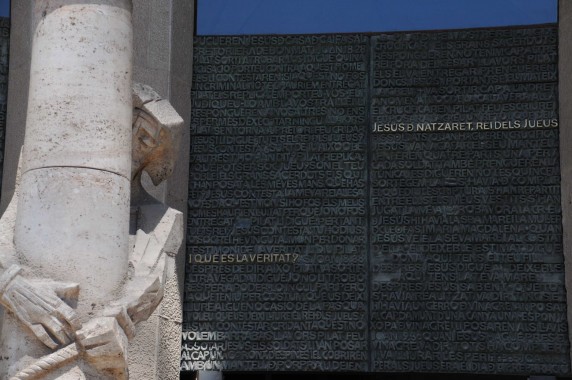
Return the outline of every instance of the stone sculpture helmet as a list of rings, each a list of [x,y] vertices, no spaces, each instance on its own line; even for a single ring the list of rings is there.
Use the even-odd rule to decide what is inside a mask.
[[[147,172],[155,186],[159,184],[172,174],[175,163],[177,144],[175,140],[182,123],[181,119],[168,101],[164,100],[152,89],[148,86],[135,83],[133,87],[132,161],[132,170],[131,177],[132,181],[138,182],[143,171]]]
[[[175,152],[172,131],[143,109],[134,109],[133,124],[132,161],[132,180],[135,180],[144,171],[148,173],[154,185],[158,185],[172,174],[174,168],[175,158]]]

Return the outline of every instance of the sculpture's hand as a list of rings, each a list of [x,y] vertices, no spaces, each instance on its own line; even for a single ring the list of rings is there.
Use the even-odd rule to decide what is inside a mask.
[[[114,318],[122,329],[128,340],[134,339],[135,335],[135,324],[128,312],[124,304],[116,304],[104,310],[104,316]]]
[[[135,335],[135,325],[142,321],[146,321],[161,301],[163,297],[163,286],[157,277],[153,283],[146,284],[144,279],[136,279],[135,283],[145,290],[138,295],[132,294],[114,303],[104,311],[104,316],[115,318],[129,340],[133,339]],[[147,285],[147,289],[143,287]]]
[[[84,354],[84,358],[93,366],[99,370],[112,375],[114,379],[127,379],[127,338],[122,328],[115,317],[97,317],[84,324],[81,330],[77,331],[77,342]]]
[[[15,315],[18,320],[27,327],[47,346],[53,349],[74,342],[75,333],[81,326],[79,319],[73,309],[66,304],[59,296],[66,297],[78,292],[78,284],[64,284],[53,282],[37,282],[29,281],[19,275],[21,269],[13,264],[0,278],[0,303]]]

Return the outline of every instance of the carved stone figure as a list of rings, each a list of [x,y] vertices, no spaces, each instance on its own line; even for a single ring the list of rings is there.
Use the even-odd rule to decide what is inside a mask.
[[[35,280],[27,278],[26,263],[18,265],[20,259],[13,237],[17,200],[21,192],[21,184],[16,190],[14,198],[0,221],[0,264],[5,270],[0,276],[0,302],[7,311],[0,340],[0,347],[4,359],[0,369],[0,376],[5,379],[8,373],[12,379],[51,378],[63,379],[73,375],[95,378],[128,379],[127,356],[127,342],[135,336],[135,325],[149,317],[163,297],[163,287],[166,281],[164,269],[167,260],[172,260],[182,242],[182,214],[162,204],[147,193],[141,184],[141,174],[146,171],[155,185],[166,179],[173,171],[175,152],[174,138],[182,124],[182,120],[171,106],[149,87],[137,84],[133,88],[133,122],[132,201],[129,268],[124,274],[125,285],[115,294],[118,298],[109,302],[101,312],[90,313],[86,316],[79,315],[74,308],[82,289],[81,283],[63,283],[45,279]]]
[[[31,379],[128,379],[128,345],[136,333],[136,324],[148,318],[161,301],[166,280],[164,269],[182,242],[182,215],[150,197],[140,185],[141,174],[146,171],[156,185],[172,173],[176,131],[183,123],[173,108],[148,87],[132,84],[132,33],[130,0],[39,0],[34,3],[36,26],[33,40],[26,133],[14,196],[0,223],[0,378],[16,380]]]
[[[165,264],[175,256],[182,242],[183,226],[182,214],[162,204],[147,193],[141,184],[141,174],[146,171],[154,184],[159,184],[171,174],[174,166],[175,148],[174,140],[183,121],[168,102],[162,99],[149,87],[137,84],[133,88],[133,121],[132,136],[133,148],[131,197],[132,201],[129,268],[124,275],[124,286],[102,311],[80,315],[74,308],[81,293],[81,283],[64,283],[45,279],[35,280],[27,277],[35,274],[24,262],[21,266],[17,262],[21,259],[12,238],[15,220],[17,200],[21,192],[21,184],[17,187],[14,198],[0,221],[0,264],[5,270],[0,276],[0,302],[8,313],[5,317],[0,342],[0,348],[4,359],[0,368],[0,377],[14,379],[65,379],[69,378],[128,379],[127,354],[128,341],[135,336],[135,325],[147,319],[161,301],[165,282]]]

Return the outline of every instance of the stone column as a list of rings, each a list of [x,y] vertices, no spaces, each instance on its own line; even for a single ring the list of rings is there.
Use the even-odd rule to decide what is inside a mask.
[[[568,0],[559,0],[559,7],[559,115],[560,137],[561,175],[561,196],[563,232],[563,248],[565,263],[565,280],[567,292],[568,319],[569,333],[572,341],[572,229],[572,152],[570,148],[572,144],[572,46],[569,42],[572,38],[572,2]]]
[[[129,0],[84,1],[62,0],[53,2],[37,2],[34,11],[38,21],[33,38],[26,132],[22,160],[21,192],[15,230],[15,244],[30,266],[43,277],[80,283],[81,298],[90,304],[85,308],[101,306],[118,290],[127,273],[130,178],[131,172],[132,76],[132,40],[131,5]]]
[[[168,181],[157,189],[147,188],[151,193],[171,206],[186,213],[189,149],[190,89],[192,66],[192,47],[194,24],[194,2],[186,0],[133,0],[134,56],[133,80],[153,86],[163,98],[168,99],[185,121],[178,158],[173,175]],[[135,340],[129,346],[129,358],[132,378],[159,379],[179,379],[180,341],[185,254],[183,248],[176,259],[176,267],[167,269],[173,273],[166,285],[164,302],[147,322],[142,322]],[[32,39],[37,21],[33,18],[42,16],[37,7],[47,1],[41,0],[27,1],[13,0],[11,7],[12,32],[11,36],[6,146],[0,215],[4,211],[13,194],[19,153],[24,140]],[[74,3],[87,3],[96,1],[78,0]],[[63,0],[56,0],[60,5]]]

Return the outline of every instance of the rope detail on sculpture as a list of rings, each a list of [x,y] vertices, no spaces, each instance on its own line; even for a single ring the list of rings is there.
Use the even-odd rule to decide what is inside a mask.
[[[51,371],[79,357],[79,353],[75,344],[71,344],[51,354],[41,358],[18,373],[9,379],[12,380],[34,380],[40,376],[44,376],[47,372]]]

